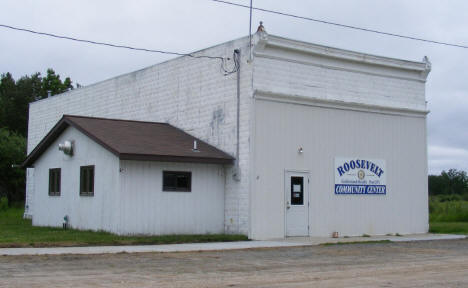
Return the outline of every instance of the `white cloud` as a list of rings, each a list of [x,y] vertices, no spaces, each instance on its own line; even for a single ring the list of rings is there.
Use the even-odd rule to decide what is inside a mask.
[[[451,168],[462,170],[466,170],[468,163],[468,150],[466,149],[449,147],[439,146],[434,146],[430,145],[428,148],[429,168],[429,174],[439,174],[443,170],[447,170]]]

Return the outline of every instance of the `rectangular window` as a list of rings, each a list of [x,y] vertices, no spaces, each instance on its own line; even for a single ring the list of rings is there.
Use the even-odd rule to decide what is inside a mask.
[[[304,203],[304,178],[302,177],[298,177],[292,176],[291,179],[291,205],[303,205]]]
[[[49,169],[49,196],[60,196],[61,192],[61,169],[59,168],[55,168],[53,169]]]
[[[191,192],[191,172],[164,171],[163,172],[163,191]]]
[[[94,166],[92,165],[90,166],[81,166],[80,169],[80,196],[94,196]]]

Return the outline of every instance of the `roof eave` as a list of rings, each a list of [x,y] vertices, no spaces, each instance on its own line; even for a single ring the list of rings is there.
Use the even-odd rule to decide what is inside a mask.
[[[64,115],[49,132],[33,150],[26,158],[21,165],[21,168],[25,168],[32,167],[32,165],[42,154],[59,136],[64,130],[71,125],[65,120]]]
[[[147,161],[170,162],[200,163],[213,164],[233,164],[235,159],[231,157],[221,158],[208,157],[184,156],[162,155],[153,155],[139,154],[121,153],[119,156],[120,160],[124,160]]]

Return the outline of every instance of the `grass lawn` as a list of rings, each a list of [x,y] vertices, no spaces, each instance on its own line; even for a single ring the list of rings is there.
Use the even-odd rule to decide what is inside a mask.
[[[430,219],[430,227],[429,231],[432,233],[444,233],[463,234],[468,235],[468,201],[459,200],[445,201],[441,201],[440,197],[430,197],[429,205]]]
[[[468,222],[430,222],[430,227],[429,232],[434,233],[455,234],[463,234],[468,235]]]
[[[0,247],[36,247],[59,246],[78,246],[101,245],[129,245],[189,243],[216,242],[239,241],[248,240],[246,236],[242,235],[211,234],[201,235],[175,235],[153,236],[121,236],[105,232],[85,231],[69,229],[65,230],[61,228],[37,227],[31,225],[31,220],[23,219],[23,208],[9,208],[8,210],[0,212]]]

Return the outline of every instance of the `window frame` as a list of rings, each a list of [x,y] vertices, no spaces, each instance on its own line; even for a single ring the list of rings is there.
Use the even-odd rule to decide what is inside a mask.
[[[162,177],[162,191],[165,192],[192,192],[192,172],[190,171],[171,171],[163,170]],[[177,178],[177,175],[182,175],[187,177],[188,175],[188,186],[186,187],[177,187],[177,182],[175,187],[173,187],[166,185],[165,180],[167,174],[174,174]]]
[[[61,195],[61,168],[50,168],[49,171],[49,189],[48,194],[49,196],[60,197]],[[53,179],[52,180],[53,177],[57,177]],[[51,189],[54,188],[56,189]]]
[[[84,166],[80,166],[80,196],[92,197],[94,196],[95,172],[95,166],[93,165],[88,165]],[[92,171],[91,177],[87,175],[87,179],[83,180],[83,177],[85,177],[84,173],[88,173],[88,171]],[[88,183],[91,182],[90,180],[92,180],[92,184]],[[84,187],[86,186],[91,186],[89,187]],[[85,189],[89,191],[84,191]],[[91,188],[92,189],[87,189],[87,188]],[[88,181],[87,183],[85,182]]]

